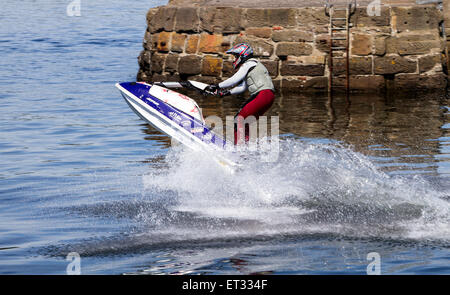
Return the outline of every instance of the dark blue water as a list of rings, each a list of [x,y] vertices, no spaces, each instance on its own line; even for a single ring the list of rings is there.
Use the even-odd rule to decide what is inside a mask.
[[[243,170],[234,175],[227,174],[207,157],[170,145],[169,139],[141,121],[128,107],[114,87],[115,82],[134,80],[138,69],[136,58],[141,50],[147,10],[166,1],[81,1],[81,17],[66,16],[66,8],[70,1],[27,1],[2,3],[0,21],[0,274],[66,274],[68,252],[80,253],[82,274],[163,273],[183,273],[242,274],[257,273],[294,274],[365,274],[370,251],[380,253],[382,274],[419,274],[450,273],[450,206],[449,202],[450,142],[447,98],[439,93],[413,97],[353,96],[351,105],[338,98],[331,104],[326,97],[299,95],[279,97],[269,115],[279,115],[282,137],[279,162],[262,164],[250,155]],[[237,97],[224,100],[197,97],[205,115],[232,116],[242,102]]]

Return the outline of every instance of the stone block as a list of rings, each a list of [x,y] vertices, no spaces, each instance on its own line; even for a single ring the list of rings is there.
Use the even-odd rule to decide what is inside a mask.
[[[147,15],[146,13],[147,26],[149,26],[152,19],[158,11],[160,9],[156,7],[157,8],[152,8],[148,10]]]
[[[138,62],[140,69],[144,71],[145,72],[150,72],[151,68],[151,52],[147,50],[142,50],[138,58]]]
[[[198,46],[200,37],[199,35],[189,35],[186,44],[186,53],[191,54],[197,53]]]
[[[247,22],[246,27],[270,27],[275,26],[292,27],[296,25],[296,9],[290,8],[268,8],[262,9],[248,8],[247,11],[247,16],[246,18]]]
[[[271,38],[272,34],[272,28],[270,27],[249,27],[251,28],[246,28],[245,32],[247,36],[252,36],[260,38]]]
[[[277,44],[276,54],[277,56],[281,56],[283,57],[291,55],[295,56],[310,55],[312,52],[313,47],[309,44],[301,42],[281,42]]]
[[[170,54],[166,57],[165,66],[165,72],[174,73],[176,73],[178,69],[178,62],[179,58],[178,54]]]
[[[231,61],[225,61],[223,62],[222,75],[224,77],[231,77],[234,73],[234,69]]]
[[[435,54],[424,56],[419,58],[418,62],[419,66],[419,72],[421,73],[429,71],[433,69],[436,65],[440,65],[442,68],[442,64],[443,60],[442,54],[438,53],[439,54]]]
[[[235,44],[242,43],[248,43],[253,48],[254,52],[254,56],[259,57],[270,57],[273,53],[274,48],[272,44],[266,40],[261,38],[257,38],[246,36],[238,36],[235,41]]]
[[[411,35],[411,34],[396,36],[398,37],[389,37],[385,39],[386,45],[386,53],[395,53],[401,55],[414,55],[425,54],[429,52],[434,48],[441,51],[441,42],[439,38],[438,34],[424,33],[426,34],[417,34]]]
[[[376,76],[372,75],[368,76],[350,76],[350,88],[352,91],[363,92],[384,92],[385,90],[385,80],[383,76],[375,75]]]
[[[433,6],[419,6],[415,7],[392,7],[393,17],[393,26],[398,32],[420,30],[434,29],[438,27],[439,23],[443,20],[443,14]]]
[[[173,31],[175,24],[175,15],[177,11],[177,7],[160,7],[150,15],[151,16],[147,15],[150,19],[148,23],[150,32],[153,33],[161,31]]]
[[[178,70],[180,74],[185,75],[196,75],[201,73],[202,69],[201,57],[194,55],[189,55],[181,57],[180,58],[178,65]]]
[[[293,93],[297,92],[302,91],[306,78],[304,77],[299,78],[283,78],[281,84],[282,89],[282,93]]]
[[[444,91],[447,86],[447,79],[446,75],[442,73],[431,75],[407,74],[399,74],[395,76],[394,81],[394,86],[396,90],[404,91],[429,90],[437,90],[439,89]]]
[[[297,30],[281,30],[279,31],[275,31],[272,36],[272,39],[276,42],[311,42],[314,40],[314,36],[312,32],[311,31]]]
[[[242,22],[243,22],[242,9],[230,7],[205,7],[200,9],[199,16],[200,14],[200,29],[207,32],[212,33],[228,34],[239,33],[243,29]]]
[[[261,60],[261,62],[267,69],[271,77],[274,78],[278,76],[278,61],[276,60]]]
[[[204,53],[215,53],[224,52],[225,50],[222,45],[223,41],[223,36],[221,35],[215,34],[211,35],[206,33],[202,34],[201,35],[200,40],[199,47],[198,51]]]
[[[351,56],[349,62],[349,75],[372,75],[372,56],[363,57],[357,56]],[[333,59],[333,72],[335,76],[342,75],[346,74],[346,59]]]
[[[171,33],[166,32],[162,32],[158,34],[157,45],[157,51],[160,52],[167,52],[169,51],[169,47],[171,35]]]
[[[380,35],[378,35],[374,37],[374,43],[373,54],[381,56],[386,54],[386,38],[388,38],[388,36]]]
[[[220,76],[220,75],[222,71],[222,66],[223,62],[221,58],[210,56],[206,56],[203,58],[202,71],[202,75],[209,76]]]
[[[151,82],[151,73],[149,76],[149,73],[145,72],[141,69],[139,69],[139,70],[136,77],[136,81],[141,82]]]
[[[320,35],[316,35],[315,45],[316,49],[317,49],[320,51],[328,54],[330,49],[330,39],[329,34],[318,34]]]
[[[302,64],[296,63],[289,61],[283,61],[281,65],[281,75],[286,76],[323,76],[324,74],[325,67],[322,63],[322,65],[318,64]]]
[[[364,34],[358,33],[352,35],[351,46],[351,54],[354,55],[368,55],[372,53],[372,36],[368,34]]]
[[[326,57],[323,55],[311,55],[309,56],[304,56],[296,57],[295,59],[298,63],[305,64],[325,64]]]
[[[176,21],[175,30],[178,32],[198,32],[199,30],[199,17],[197,12],[197,8],[191,7],[180,7],[177,9],[176,16]]]
[[[318,27],[328,25],[329,21],[329,17],[325,15],[325,10],[324,8],[308,7],[304,7],[306,8],[301,8],[297,9],[297,25],[302,28],[307,27]]]
[[[383,7],[382,5],[379,16],[375,15],[372,16],[367,13],[367,7],[360,7],[356,9],[354,14],[352,14],[350,18],[350,22],[356,27],[381,27],[385,26],[386,27],[390,26],[390,22],[391,18],[390,11],[389,7]]]
[[[152,73],[160,73],[164,70],[163,69],[166,56],[167,55],[161,54],[156,53],[151,56],[151,67]]]
[[[143,45],[144,49],[151,51],[156,49],[157,45],[157,37],[155,38],[154,36],[158,34],[151,34],[150,32],[146,31],[144,36]]]
[[[417,65],[416,61],[409,60],[403,57],[396,55],[388,55],[381,57],[374,57],[374,74],[387,74],[408,73],[414,73],[417,69]]]
[[[304,84],[303,89],[304,87],[304,91],[315,91],[313,92],[327,91],[328,89],[328,77],[311,77],[311,78],[305,81]]]
[[[372,58],[373,57],[370,56],[366,57],[351,57],[349,61],[350,75],[368,75],[372,74]]]
[[[184,49],[187,36],[184,34],[172,33],[171,47],[171,51],[174,52],[182,53]]]

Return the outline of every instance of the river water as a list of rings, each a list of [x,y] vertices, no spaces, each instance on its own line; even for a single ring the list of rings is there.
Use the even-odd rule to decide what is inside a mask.
[[[279,157],[276,162],[262,163],[249,152],[241,170],[234,174],[227,174],[208,157],[170,144],[170,140],[139,119],[128,107],[114,86],[115,82],[136,80],[137,57],[142,47],[146,9],[166,3],[162,1],[81,1],[81,16],[67,16],[66,8],[70,1],[26,1],[21,2],[20,7],[13,1],[3,2],[0,14],[0,94],[0,274],[66,274],[68,252],[77,252],[81,258],[81,273],[86,274],[240,274],[263,273],[286,274],[366,274],[369,253],[379,253],[382,274],[450,274],[450,132],[448,99],[440,94],[368,96],[335,97],[331,102],[326,96],[296,95],[279,96],[268,115],[279,116],[281,137]],[[195,97],[205,115],[232,116],[239,108],[242,98],[215,98]]]

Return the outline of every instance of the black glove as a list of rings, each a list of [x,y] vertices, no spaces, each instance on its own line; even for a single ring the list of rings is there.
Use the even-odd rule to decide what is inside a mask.
[[[211,85],[207,86],[205,89],[206,92],[215,93],[221,88],[218,85],[214,84]]]
[[[226,96],[231,95],[231,92],[228,90],[220,90],[219,92],[218,90],[218,95],[219,97],[223,97]]]

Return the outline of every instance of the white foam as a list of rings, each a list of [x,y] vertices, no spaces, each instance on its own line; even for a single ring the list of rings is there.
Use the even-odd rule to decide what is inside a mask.
[[[168,206],[168,210],[193,213],[198,218],[232,219],[238,221],[252,221],[257,222],[250,227],[235,223],[229,232],[238,232],[250,235],[265,233],[280,233],[329,232],[355,236],[372,236],[401,238],[450,240],[450,204],[432,185],[419,176],[408,178],[400,176],[391,176],[381,171],[365,156],[336,144],[312,144],[293,139],[288,139],[280,141],[280,157],[276,163],[261,163],[253,153],[245,153],[242,170],[234,174],[228,174],[211,159],[202,155],[179,147],[171,150],[166,158],[169,168],[163,171],[152,171],[143,178],[146,194],[150,195],[155,191],[169,192],[176,195],[176,205]],[[216,236],[227,235],[227,229],[217,228]],[[191,230],[197,234],[203,228],[196,228]],[[185,234],[190,229],[179,228]]]

